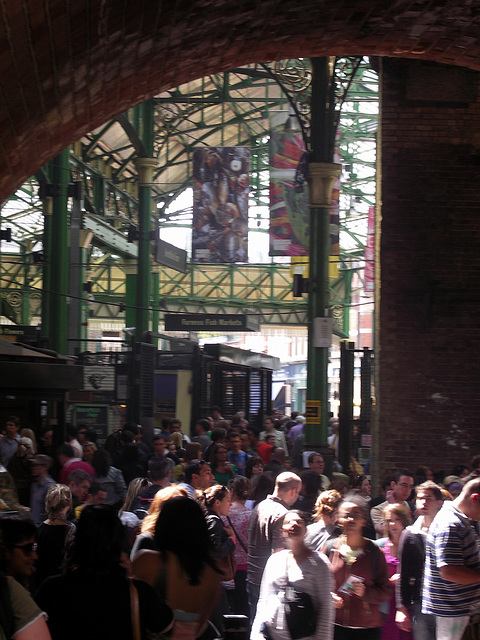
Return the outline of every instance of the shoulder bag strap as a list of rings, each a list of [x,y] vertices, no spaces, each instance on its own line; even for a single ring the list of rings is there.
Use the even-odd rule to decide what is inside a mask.
[[[227,520],[233,531],[235,535],[243,550],[247,553],[248,553],[247,547],[246,546],[236,531],[234,526],[229,516],[226,516]]]
[[[372,573],[374,583],[376,583],[378,575],[378,569],[379,553],[383,553],[380,547],[376,544],[372,542],[370,546],[370,562]]]
[[[130,596],[131,616],[131,620],[133,636],[133,640],[141,640],[140,621],[139,604],[138,591],[131,577],[129,580]]]

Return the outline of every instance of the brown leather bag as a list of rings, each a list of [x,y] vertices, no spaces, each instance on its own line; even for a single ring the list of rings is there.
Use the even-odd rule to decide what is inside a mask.
[[[237,569],[237,564],[235,556],[235,549],[232,552],[216,563],[217,565],[222,571],[224,575],[222,582],[226,582],[234,579],[235,574]]]

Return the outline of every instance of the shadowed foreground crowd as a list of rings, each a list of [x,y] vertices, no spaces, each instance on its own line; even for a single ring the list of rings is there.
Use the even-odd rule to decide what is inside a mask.
[[[300,467],[289,464],[290,434],[269,425],[254,439],[242,440],[244,426],[226,432],[218,415],[214,428],[206,419],[190,443],[179,429],[157,434],[151,451],[128,429],[100,448],[86,429],[83,435],[71,429],[71,439],[54,452],[19,454],[24,446],[11,430],[0,441],[3,465],[0,469],[2,516],[0,520],[0,640],[14,637],[18,640],[171,638],[175,640],[210,640],[224,636],[225,614],[243,615],[248,619],[249,637],[255,640],[343,639],[388,640],[459,640],[476,632],[476,608],[480,593],[480,555],[477,524],[480,519],[480,460],[473,459],[472,470],[458,468],[440,484],[435,483],[429,469],[398,469],[384,481],[384,494],[372,500],[368,476],[337,472],[332,481],[324,475],[324,459],[317,451],[305,454]],[[16,483],[10,459],[27,457],[30,485]],[[5,439],[18,441],[15,449]],[[11,453],[5,465],[4,451]]]

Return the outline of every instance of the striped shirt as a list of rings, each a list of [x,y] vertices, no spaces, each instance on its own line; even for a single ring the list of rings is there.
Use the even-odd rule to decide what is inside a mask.
[[[480,562],[478,538],[472,522],[451,502],[446,502],[435,518],[428,532],[426,548],[426,558],[422,602],[422,612],[442,617],[457,617],[469,615],[472,605],[477,603],[480,596],[480,584],[464,585],[444,580],[440,574],[440,568],[449,565],[464,566],[473,569],[480,569]]]

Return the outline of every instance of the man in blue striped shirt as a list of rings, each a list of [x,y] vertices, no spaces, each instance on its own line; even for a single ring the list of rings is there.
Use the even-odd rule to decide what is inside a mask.
[[[477,534],[472,521],[480,521],[480,478],[467,482],[460,495],[452,502],[446,502],[435,518],[429,530],[426,548],[426,559],[421,612],[435,616],[436,626],[436,640],[460,640],[469,622],[472,606],[477,604],[480,594],[480,552]]]

